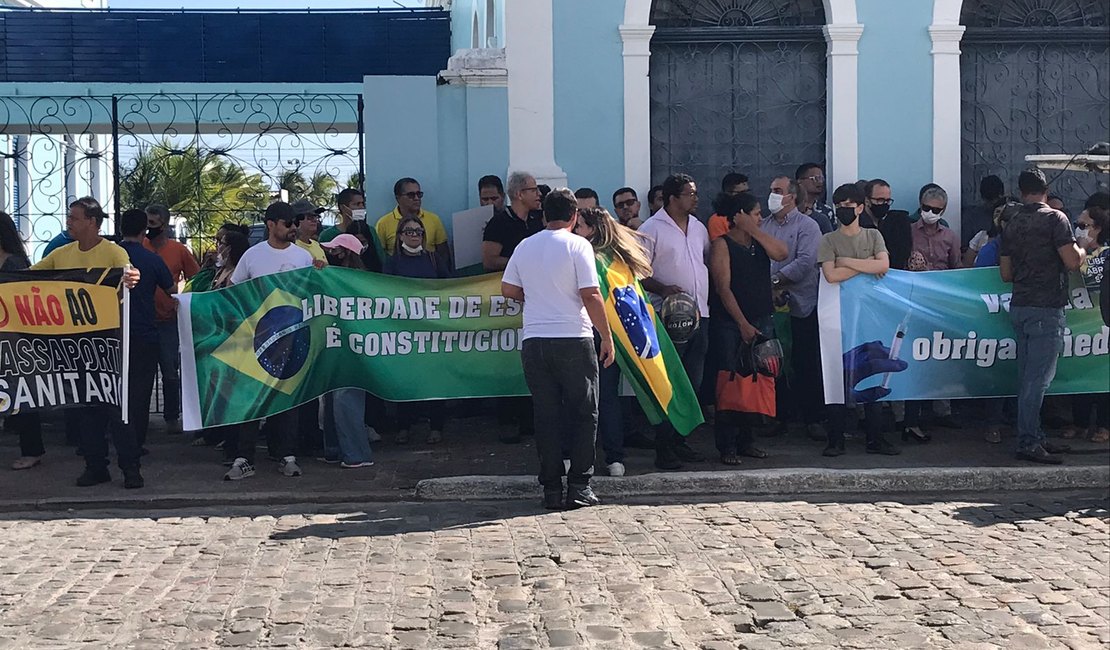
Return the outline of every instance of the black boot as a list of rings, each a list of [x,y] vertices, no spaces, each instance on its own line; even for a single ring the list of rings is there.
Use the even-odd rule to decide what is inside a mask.
[[[673,445],[673,433],[660,428],[656,433],[655,440],[656,456],[655,465],[658,469],[667,470],[677,470],[682,468],[682,464],[675,452]]]

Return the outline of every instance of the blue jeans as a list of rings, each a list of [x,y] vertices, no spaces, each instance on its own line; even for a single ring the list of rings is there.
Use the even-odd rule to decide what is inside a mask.
[[[163,414],[167,422],[179,419],[181,414],[181,395],[179,334],[176,320],[158,321],[156,325],[159,339],[159,350],[158,363],[162,376]]]
[[[1017,418],[1017,446],[1019,450],[1032,448],[1045,442],[1046,436],[1041,428],[1040,413],[1045,392],[1055,375],[1059,353],[1062,348],[1062,341],[1065,318],[1063,309],[1020,306],[1011,306],[1010,313],[1016,339],[1019,384]]]
[[[365,407],[364,391],[356,389],[339,389],[327,394],[325,398],[324,450],[325,458],[351,464],[371,461],[371,450],[364,423]]]

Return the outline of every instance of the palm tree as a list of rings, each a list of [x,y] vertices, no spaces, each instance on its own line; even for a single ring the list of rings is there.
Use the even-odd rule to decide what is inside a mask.
[[[179,147],[167,139],[153,146],[142,146],[127,168],[123,168],[120,183],[120,204],[129,207],[144,207],[153,203],[164,204],[174,213],[185,217],[190,235],[194,237],[211,236],[223,221],[247,222],[264,209],[269,201],[270,189],[260,174],[248,174],[241,167],[222,155],[203,151],[195,144]]]
[[[310,179],[306,178],[299,168],[287,170],[281,173],[278,179],[279,188],[288,191],[290,201],[301,199],[307,199],[315,205],[320,206],[328,206],[334,203],[335,197],[338,190],[338,184],[333,177],[322,171],[316,172]]]

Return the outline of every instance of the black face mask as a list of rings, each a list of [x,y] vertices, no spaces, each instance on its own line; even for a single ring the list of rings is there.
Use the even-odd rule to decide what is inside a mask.
[[[871,207],[871,213],[876,219],[881,220],[889,213],[890,206],[886,204],[873,204]]]
[[[148,228],[146,234],[147,238],[152,240],[160,236],[164,232],[164,227],[157,228]]]
[[[856,221],[857,218],[856,209],[847,207],[838,207],[835,212],[837,218],[845,227]]]

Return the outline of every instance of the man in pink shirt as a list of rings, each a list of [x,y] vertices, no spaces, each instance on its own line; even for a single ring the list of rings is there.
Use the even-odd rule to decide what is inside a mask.
[[[943,270],[961,268],[960,241],[953,231],[941,223],[941,218],[946,209],[948,197],[945,191],[939,187],[928,188],[922,195],[920,211],[921,219],[911,225],[913,247],[908,265],[909,270]]]

